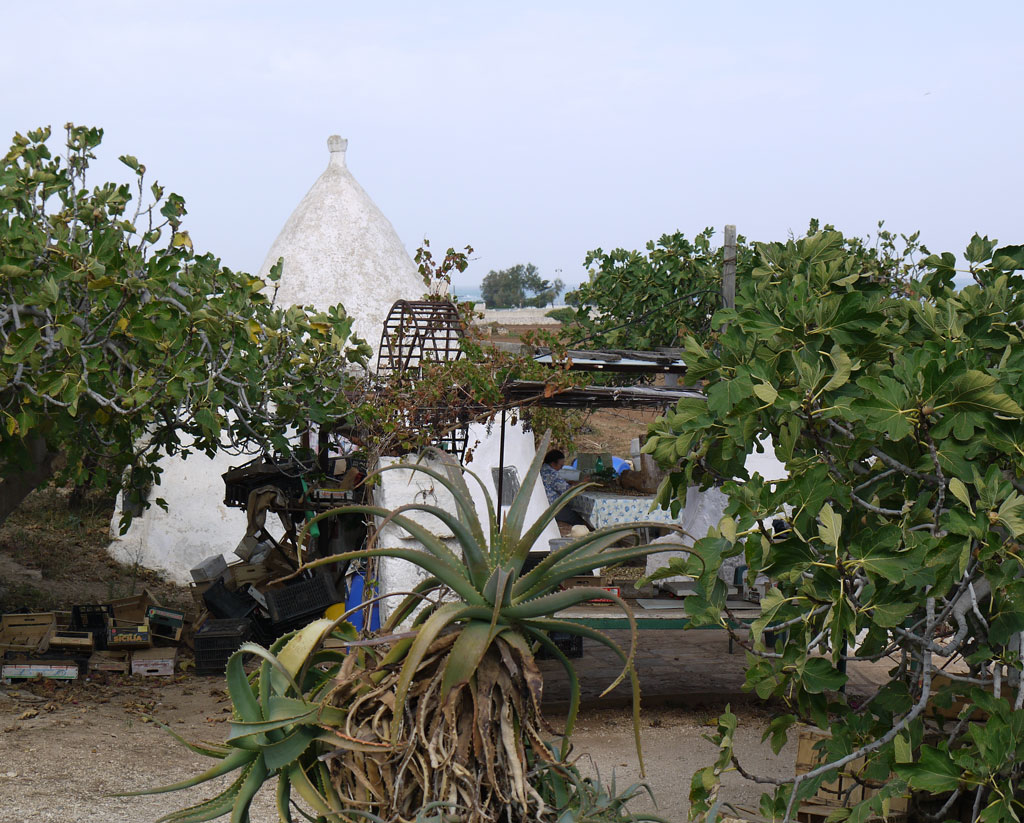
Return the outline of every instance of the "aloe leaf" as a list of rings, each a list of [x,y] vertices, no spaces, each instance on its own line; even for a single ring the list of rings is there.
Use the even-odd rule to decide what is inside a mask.
[[[521,558],[525,561],[525,556],[529,553],[533,546],[541,537],[543,532],[556,516],[562,510],[575,498],[597,484],[586,483],[568,489],[546,508],[540,517],[523,535],[513,553],[513,558]],[[522,560],[520,560],[517,570],[522,568]]]
[[[549,430],[542,438],[534,458],[522,481],[510,507],[502,529],[501,540],[501,549],[502,557],[510,557],[519,543],[528,508],[551,437]]]
[[[466,496],[465,500],[468,504],[467,511],[472,513],[468,516],[479,525],[479,521],[472,496],[465,481],[465,476],[472,478],[481,491],[488,515],[488,532],[490,539],[488,543],[480,529],[480,546],[499,547],[500,531],[498,527],[494,502],[488,486],[478,474],[460,464],[450,455],[434,447],[428,447],[429,451],[435,453],[444,464],[453,484],[464,491]],[[449,488],[459,501],[454,489]]]
[[[452,647],[446,662],[442,679],[440,694],[443,702],[452,689],[467,684],[475,673],[494,638],[492,626],[486,623],[474,621],[464,626]]]
[[[518,581],[515,593],[518,598],[532,596],[538,583],[544,581],[548,574],[555,566],[559,566],[558,572],[563,578],[580,572],[561,572],[563,561],[568,558],[574,561],[587,557],[596,556],[621,537],[642,528],[650,527],[667,528],[684,535],[685,531],[673,524],[660,523],[644,521],[630,524],[619,524],[594,531],[557,550],[541,561],[538,566]],[[664,551],[684,549],[694,554],[692,546],[663,543],[664,544],[647,544],[629,548],[638,557]],[[584,571],[595,567],[592,565]]]
[[[284,694],[289,686],[297,694],[301,696],[302,692],[291,673],[281,662],[279,658],[258,644],[246,641],[239,649],[231,659],[233,660],[235,656],[241,657],[244,653],[249,653],[260,657],[271,665],[271,694]],[[253,722],[244,717],[243,722]],[[265,714],[261,712],[261,718],[265,718]],[[298,631],[292,638],[300,634]]]
[[[525,620],[552,615],[564,609],[597,599],[605,600],[614,599],[615,595],[610,591],[581,587],[550,593],[509,607],[504,610],[504,616],[510,620]]]
[[[466,575],[440,559],[436,555],[417,550],[396,548],[379,548],[351,551],[318,559],[303,565],[302,569],[311,569],[352,559],[383,556],[406,560],[421,568],[457,593],[468,603],[481,604],[482,600],[478,591]],[[411,534],[426,547],[428,542],[439,543],[438,539],[423,528],[404,518],[402,522],[394,521]],[[386,514],[386,510],[378,509],[374,507],[348,507],[346,508],[372,509]],[[335,513],[343,511],[338,508]]]
[[[320,645],[325,635],[334,628],[334,620],[322,618],[311,622],[299,630],[276,656],[278,660],[287,672],[294,677],[302,670],[312,650]]]
[[[425,527],[401,515],[396,515],[393,511],[377,506],[353,504],[340,507],[321,513],[306,521],[299,538],[299,544],[303,545],[310,528],[321,519],[346,514],[368,514],[390,520],[402,528],[419,541],[429,553],[425,558],[431,557],[452,573],[457,573],[461,562],[452,563],[453,553],[443,542]],[[365,553],[373,550],[364,549],[359,551],[343,553],[303,564],[302,569],[314,568],[327,562],[338,562],[345,559],[353,559],[360,557],[373,556]],[[426,570],[436,573],[425,565]]]
[[[617,600],[628,616],[631,624],[631,644],[628,656],[616,642],[606,635],[589,627],[554,618],[533,620],[532,626],[550,631],[558,631],[571,633],[596,640],[611,649],[624,663],[624,671],[602,692],[602,696],[616,687],[628,672],[631,684],[634,733],[634,739],[642,777],[644,773],[639,721],[640,701],[640,691],[639,682],[633,662],[636,640],[636,629],[632,614],[621,599],[611,594],[612,599]]]
[[[245,653],[241,648],[229,657],[226,669],[226,679],[228,692],[238,718],[248,721],[258,721],[264,719],[263,711],[257,698],[253,691],[243,666]]]
[[[290,810],[291,786],[289,772],[282,771],[278,776],[278,780],[275,798],[275,805],[279,818],[279,823],[293,823]]]
[[[463,616],[466,609],[462,603],[451,603],[440,607],[422,626],[407,653],[395,689],[395,702],[394,717],[399,718],[404,715],[405,698],[418,667],[430,646],[441,632],[451,623]],[[396,743],[401,723],[396,721],[392,725],[392,744]]]
[[[321,755],[319,759],[328,759],[336,753],[341,751],[370,752],[378,752],[391,749],[391,744],[375,741],[361,740],[342,733],[336,728],[328,726],[321,726],[322,731],[317,738],[320,743],[333,748]]]
[[[342,818],[335,814],[319,791],[310,780],[301,764],[295,763],[288,771],[289,782],[296,790],[302,798],[317,814],[322,815],[331,820],[342,822]]]
[[[159,819],[156,823],[204,823],[222,816],[231,812],[241,788],[251,768],[246,769],[227,789],[209,800],[171,813]]]
[[[588,573],[603,566],[611,565],[670,550],[677,550],[676,546],[668,544],[659,544],[655,546],[633,547],[624,547],[581,556],[567,558],[559,562],[553,570],[549,570],[548,579],[541,584],[535,585],[532,590],[516,600],[520,603],[542,593],[545,587],[550,590],[555,582],[560,582],[569,577]]]
[[[449,463],[450,455],[437,449],[430,448],[424,451],[435,456],[445,465],[446,471],[442,473],[432,468],[418,464],[396,464],[378,469],[376,473],[402,468],[417,471],[427,475],[441,483],[452,494],[461,520],[473,533],[478,544],[486,545],[486,539],[468,486],[465,482],[462,469],[457,463]],[[486,488],[482,486],[486,496]]]
[[[602,697],[619,685],[624,679],[628,670],[632,665],[635,654],[635,631],[632,636],[629,652],[624,651],[619,644],[604,633],[590,627],[554,617],[552,618],[535,619],[524,625],[535,629],[539,628],[549,632],[553,631],[564,632],[594,639],[611,649],[624,664],[624,669],[602,693]]]
[[[173,737],[178,742],[194,753],[205,756],[218,759],[223,759],[232,751],[232,747],[221,744],[214,744],[206,742],[197,743],[193,743],[187,740],[178,734],[169,726],[154,717],[153,722]]]
[[[402,623],[416,607],[424,602],[424,595],[429,591],[437,587],[439,582],[436,578],[430,577],[415,586],[412,590],[391,613],[380,630],[385,633],[394,631],[395,627]]]
[[[314,660],[314,652],[321,648],[326,638],[343,627],[348,627],[349,631],[341,631],[349,636],[345,639],[356,639],[358,634],[352,625],[340,619],[332,620],[324,618],[313,621],[298,631],[279,653],[277,657],[284,669],[296,678],[293,682],[301,682],[304,686],[295,688],[298,694],[305,694],[309,689],[306,685],[307,673]],[[280,674],[275,671],[271,676],[278,692],[283,691]]]
[[[406,505],[395,511],[413,510],[425,512],[439,519],[449,527],[464,552],[465,563],[470,573],[470,578],[476,585],[480,585],[490,571],[489,565],[485,554],[486,544],[456,516],[437,506],[419,503]],[[449,562],[456,564],[462,563],[452,551],[445,546],[445,550],[449,556]]]
[[[321,793],[325,798],[330,808],[337,813],[347,813],[348,811],[344,807],[341,799],[333,784],[329,770],[325,763],[318,761],[315,766],[317,777],[317,786]]]
[[[290,715],[301,713],[303,709],[309,709],[315,711],[318,719],[323,722],[341,725],[345,722],[348,714],[347,710],[320,703],[313,703],[305,700],[276,695],[271,698],[269,705],[269,716],[271,720],[282,719]]]
[[[578,716],[581,700],[581,693],[579,677],[572,662],[548,636],[545,632],[524,627],[526,631],[557,659],[565,671],[569,681],[569,703],[565,731],[562,737],[560,756],[563,761],[569,757],[571,745],[571,739]]]
[[[180,782],[165,786],[127,792],[118,793],[110,796],[120,797],[141,796],[171,792],[189,788],[225,775],[236,769],[243,768],[256,757],[253,753],[235,748],[221,762],[201,774]]]
[[[576,558],[597,554],[622,538],[622,533],[617,531],[609,534],[590,533],[587,539],[552,552],[540,561],[536,567],[516,581],[513,587],[513,601],[518,602],[535,595],[542,589],[557,587],[567,575],[559,574],[556,567],[559,562],[570,556]]]
[[[231,823],[249,823],[249,809],[253,799],[267,778],[268,771],[263,758],[258,758],[253,763],[238,790],[232,807]]]
[[[277,771],[285,766],[298,759],[308,748],[311,743],[318,735],[318,728],[311,726],[303,726],[290,733],[281,740],[262,748],[263,758],[267,770],[271,772]]]

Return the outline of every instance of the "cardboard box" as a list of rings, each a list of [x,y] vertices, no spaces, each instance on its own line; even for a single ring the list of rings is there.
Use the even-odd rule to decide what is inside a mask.
[[[177,650],[171,646],[170,648],[156,648],[140,650],[132,653],[131,658],[131,674],[139,676],[174,676],[176,654]]]
[[[40,661],[26,660],[14,660],[3,664],[0,670],[0,677],[5,680],[16,679],[32,679],[38,677],[49,679],[70,680],[78,679],[78,665],[75,661],[55,660]]]
[[[151,606],[147,608],[145,617],[150,626],[151,635],[177,642],[181,639],[185,621],[185,614],[181,611],[160,606]]]
[[[941,689],[951,688],[953,692],[953,699],[950,706],[942,708],[935,705],[934,700],[930,703],[925,713],[931,716],[940,716],[947,720],[956,719],[967,704],[968,700],[967,695],[974,685],[955,681],[943,674],[935,674],[932,679],[932,692],[934,696]],[[977,708],[970,717],[970,721],[982,721],[986,716],[986,712]],[[994,693],[993,686],[989,684],[983,688],[990,694]]]
[[[94,641],[93,634],[88,631],[56,630],[49,641],[50,648],[84,652],[92,652],[94,648]]]
[[[109,672],[114,673],[127,674],[129,670],[129,654],[126,652],[104,651],[100,650],[93,653],[88,662],[88,668],[90,672]]]
[[[53,612],[32,614],[5,614],[0,619],[0,654],[7,652],[46,652],[50,639],[56,629],[56,616]]]
[[[132,621],[120,621],[113,618],[109,623],[107,640],[108,648],[112,650],[146,648],[150,646],[152,638],[148,622],[144,620],[139,624]]]

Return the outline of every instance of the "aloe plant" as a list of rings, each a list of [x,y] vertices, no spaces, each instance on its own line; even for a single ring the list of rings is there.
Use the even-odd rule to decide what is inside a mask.
[[[623,797],[594,790],[567,761],[580,701],[579,680],[571,662],[548,636],[552,630],[580,635],[610,647],[624,666],[606,693],[628,677],[632,684],[635,745],[640,755],[638,682],[633,664],[637,628],[627,604],[614,594],[587,588],[560,589],[569,577],[673,547],[664,544],[624,547],[614,545],[646,523],[614,526],[589,533],[554,551],[528,573],[521,573],[530,550],[557,513],[587,487],[571,487],[528,527],[525,513],[549,442],[546,435],[500,527],[485,483],[442,453],[442,470],[421,464],[383,467],[379,472],[402,468],[421,472],[452,491],[456,511],[416,502],[392,511],[369,505],[343,506],[308,520],[300,543],[319,519],[356,513],[392,521],[419,541],[425,550],[377,546],[306,563],[305,569],[355,558],[390,557],[411,561],[430,575],[391,614],[379,637],[361,641],[343,619],[316,621],[266,650],[251,644],[241,649],[261,656],[259,669],[245,677],[240,653],[230,660],[227,676],[235,716],[226,746],[193,748],[222,760],[215,768],[189,781],[155,791],[184,788],[238,769],[236,783],[212,801],[167,816],[169,823],[209,820],[230,810],[234,821],[245,821],[253,794],[269,778],[278,776],[278,811],[282,821],[291,821],[290,799],[294,790],[319,821],[412,820],[426,809],[464,821],[517,820],[625,820]],[[632,631],[628,651],[598,630],[557,618],[558,612],[598,597],[613,600],[629,619]],[[541,711],[542,676],[533,655],[541,647],[562,664],[570,683],[570,704],[563,733],[551,729]],[[458,553],[407,514],[429,513],[451,529]],[[487,526],[478,517],[465,477],[480,484],[486,504]],[[396,630],[414,614],[411,632]]]

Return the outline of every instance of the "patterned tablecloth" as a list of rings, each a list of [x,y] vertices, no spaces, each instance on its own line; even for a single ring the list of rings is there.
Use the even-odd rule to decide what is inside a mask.
[[[653,511],[649,511],[654,501],[654,496],[631,496],[605,492],[588,491],[581,494],[573,500],[572,507],[591,523],[592,527],[596,530],[610,525],[648,521],[670,523],[679,523],[678,518],[673,518],[671,512],[660,508]]]

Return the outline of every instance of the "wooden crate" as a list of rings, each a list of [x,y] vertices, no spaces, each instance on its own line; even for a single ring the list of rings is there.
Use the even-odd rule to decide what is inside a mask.
[[[269,570],[264,562],[252,564],[243,562],[231,564],[227,567],[233,589],[243,589],[250,584],[260,585],[270,579],[274,573]]]
[[[0,655],[6,652],[45,652],[56,627],[56,615],[52,612],[31,614],[5,614],[0,619]]]
[[[181,639],[185,623],[185,612],[160,606],[149,606],[146,611],[146,621],[150,624],[151,636],[171,640],[176,642]]]
[[[57,630],[52,635],[49,644],[50,648],[61,649],[84,652],[92,652],[94,648],[94,638],[92,633],[88,631]]]
[[[864,800],[871,798],[881,786],[861,785],[853,776],[862,772],[866,765],[866,758],[860,757],[847,764],[840,770],[836,780],[823,782],[815,796],[808,801],[807,806],[816,807],[827,807],[830,812],[840,807],[857,805]],[[797,775],[807,773],[818,766],[823,762],[815,749],[817,742],[830,737],[829,733],[810,727],[804,727],[799,732],[795,771]],[[889,800],[890,814],[905,815],[909,804],[909,797],[894,797]],[[813,808],[808,814],[816,814]],[[849,801],[845,799],[849,792]]]
[[[16,679],[33,679],[39,677],[48,679],[71,680],[78,679],[78,664],[72,660],[13,660],[4,663],[0,669],[0,678],[5,680]]]
[[[116,620],[134,622],[139,625],[145,620],[146,610],[151,606],[159,605],[147,588],[141,594],[110,601],[113,616]]]
[[[114,673],[127,674],[129,670],[129,654],[126,652],[96,650],[89,659],[88,667],[90,672],[109,672]]]
[[[159,648],[145,649],[131,653],[131,674],[138,676],[173,676],[175,668],[176,648]]]
[[[797,823],[825,823],[829,817],[836,812],[836,807],[813,803],[802,804],[798,809],[796,817]],[[884,818],[875,814],[868,818],[869,823],[906,823],[908,817],[905,811],[891,810]]]

